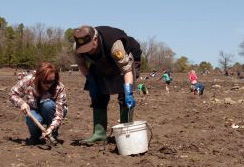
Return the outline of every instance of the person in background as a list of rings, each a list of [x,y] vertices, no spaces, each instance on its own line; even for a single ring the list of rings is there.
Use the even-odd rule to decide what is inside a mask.
[[[204,85],[202,83],[198,82],[195,84],[194,91],[193,90],[195,96],[197,93],[199,95],[203,95],[204,89]]]
[[[43,62],[38,65],[35,73],[26,76],[22,79],[14,86],[11,89],[9,96],[10,100],[14,106],[19,108],[25,115],[29,112],[42,124],[46,124],[48,128],[44,134],[41,131],[30,118],[26,116],[26,123],[28,127],[30,133],[30,137],[27,141],[27,144],[31,145],[40,144],[44,142],[40,139],[41,135],[44,138],[50,135],[57,139],[58,134],[58,130],[61,124],[62,119],[64,118],[67,112],[66,94],[64,85],[60,82],[59,78],[59,74],[57,68],[52,64],[47,62]]]
[[[147,95],[148,94],[148,90],[145,84],[139,83],[138,86],[138,92],[141,96],[141,94]]]
[[[227,69],[225,72],[225,76],[229,76],[229,71]]]
[[[243,79],[244,78],[241,71],[238,70],[237,73],[237,78],[239,79]]]
[[[170,73],[167,69],[165,72],[164,70],[162,77],[161,76],[160,81],[162,79],[165,83],[165,88],[167,93],[169,93],[170,92],[169,87],[171,80]]]
[[[148,74],[152,77],[157,77],[157,71],[153,70],[154,71],[150,74]]]
[[[188,74],[189,79],[191,84],[190,88],[190,92],[193,92],[195,88],[195,84],[197,83],[197,76],[195,71],[193,70],[191,70]]]
[[[81,72],[86,77],[85,90],[89,90],[91,99],[91,106],[93,109],[93,134],[88,138],[82,140],[81,144],[93,143],[97,141],[106,141],[107,117],[107,108],[111,94],[118,94],[118,99],[120,107],[120,123],[127,123],[129,120],[129,113],[135,106],[135,99],[133,95],[133,84],[138,76],[139,78],[140,68],[140,57],[142,52],[139,44],[134,38],[129,36],[122,30],[113,27],[105,26],[92,27],[90,26],[83,26],[74,30],[75,48],[75,58]]]

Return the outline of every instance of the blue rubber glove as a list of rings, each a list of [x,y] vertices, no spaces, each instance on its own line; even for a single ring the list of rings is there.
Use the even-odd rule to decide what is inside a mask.
[[[125,102],[129,109],[133,109],[131,108],[135,107],[135,100],[133,96],[133,88],[132,84],[124,84],[125,99]]]
[[[90,97],[93,99],[97,99],[99,95],[99,91],[100,93],[97,83],[94,78],[91,74],[87,74],[89,75],[86,75],[87,82],[89,87]]]

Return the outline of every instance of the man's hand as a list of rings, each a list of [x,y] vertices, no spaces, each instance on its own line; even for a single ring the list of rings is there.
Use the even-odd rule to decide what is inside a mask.
[[[24,102],[21,106],[21,110],[26,116],[27,114],[30,110],[30,108],[28,104]]]
[[[125,102],[128,108],[131,109],[134,107],[135,107],[135,100],[133,96],[133,89],[132,84],[124,84],[125,99]]]
[[[93,99],[97,99],[99,95],[99,89],[97,83],[94,78],[91,74],[87,74],[89,75],[86,75],[87,82],[89,87],[90,95],[92,98]]]

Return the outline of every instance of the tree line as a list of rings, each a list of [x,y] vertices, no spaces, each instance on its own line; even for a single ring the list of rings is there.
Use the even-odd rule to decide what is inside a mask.
[[[57,65],[60,69],[65,70],[69,69],[71,64],[75,64],[74,57],[74,41],[72,33],[74,29],[70,28],[65,31],[59,28],[47,27],[43,24],[39,23],[31,27],[25,27],[23,23],[13,26],[8,24],[4,17],[0,17],[0,67],[5,67],[5,66],[17,68],[34,68],[39,61],[48,61]],[[165,69],[169,69],[176,72],[186,72],[191,69],[200,70],[212,70],[213,68],[210,62],[203,61],[199,64],[191,64],[186,56],[182,56],[176,60],[174,51],[163,42],[158,42],[155,37],[153,37],[148,39],[148,41],[139,41],[142,51],[142,61],[141,68],[143,72],[153,71],[151,70],[159,71]],[[229,56],[220,51],[220,59],[224,68],[228,68],[230,63]],[[242,43],[242,47],[244,51],[244,46]],[[221,61],[226,59],[229,61]]]

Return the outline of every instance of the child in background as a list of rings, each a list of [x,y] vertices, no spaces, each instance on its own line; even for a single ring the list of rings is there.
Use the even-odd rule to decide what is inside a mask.
[[[169,85],[171,81],[171,79],[169,71],[164,71],[164,72],[161,78],[159,78],[164,80],[166,85],[165,88],[167,93],[169,93]]]
[[[138,91],[141,96],[142,92],[145,96],[146,95],[148,94],[148,91],[145,85],[141,83],[139,84],[138,85]]]
[[[195,94],[202,95],[203,95],[204,87],[204,85],[202,83],[198,82],[195,84],[194,92],[194,96]]]
[[[188,74],[189,79],[191,84],[190,91],[191,92],[193,92],[195,88],[195,84],[197,83],[197,76],[194,70],[191,70]]]
[[[157,71],[153,70],[153,73],[150,73],[149,76],[152,77],[157,77]]]

